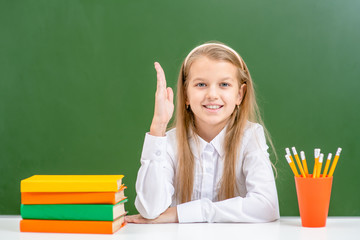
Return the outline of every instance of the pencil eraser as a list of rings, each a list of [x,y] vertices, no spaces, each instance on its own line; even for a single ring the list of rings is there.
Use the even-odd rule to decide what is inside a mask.
[[[300,153],[302,161],[303,159],[304,161],[305,157],[304,151],[301,151]]]
[[[317,147],[314,151],[315,158],[318,158],[320,154],[320,149],[318,148]]]
[[[289,155],[291,155],[289,148],[284,149],[286,150],[287,155],[291,156]]]
[[[297,156],[297,152],[295,147],[292,147],[292,150],[295,156],[296,154]]]
[[[290,159],[289,155],[285,155],[285,157],[288,163],[291,163],[291,159]]]
[[[329,153],[327,159],[331,160],[332,156],[332,153]]]
[[[322,153],[320,154],[319,163],[322,163],[323,161],[324,154]]]
[[[342,150],[342,148],[338,148],[336,154],[336,155],[340,155],[340,154]]]

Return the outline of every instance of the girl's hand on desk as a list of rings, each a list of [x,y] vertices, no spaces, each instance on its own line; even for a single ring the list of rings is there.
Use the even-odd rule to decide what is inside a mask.
[[[177,208],[175,207],[170,207],[157,218],[155,219],[147,219],[141,216],[140,214],[136,215],[125,216],[125,222],[129,223],[146,224],[165,223],[178,223],[177,210]]]
[[[157,136],[164,136],[166,131],[167,125],[171,118],[173,114],[174,109],[173,98],[173,90],[169,87],[166,86],[165,74],[161,66],[158,62],[155,62],[154,65],[157,72],[157,88],[155,96],[155,105],[154,114],[152,122],[150,129],[150,134]]]

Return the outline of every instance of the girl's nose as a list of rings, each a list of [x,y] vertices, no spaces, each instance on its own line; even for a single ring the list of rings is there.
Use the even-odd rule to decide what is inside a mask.
[[[216,86],[212,86],[208,88],[207,94],[207,98],[212,99],[217,99],[218,97],[218,92]]]

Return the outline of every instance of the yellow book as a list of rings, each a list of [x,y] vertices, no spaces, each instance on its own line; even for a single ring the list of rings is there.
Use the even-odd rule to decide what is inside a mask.
[[[35,175],[21,181],[21,192],[117,192],[121,188],[123,175]]]

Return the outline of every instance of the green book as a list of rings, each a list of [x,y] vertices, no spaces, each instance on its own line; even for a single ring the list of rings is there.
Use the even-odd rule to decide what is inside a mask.
[[[29,205],[21,204],[21,215],[23,219],[35,219],[58,220],[74,220],[97,221],[113,221],[121,216],[126,214],[124,203],[128,201],[125,199],[114,205],[108,204],[39,204]]]

